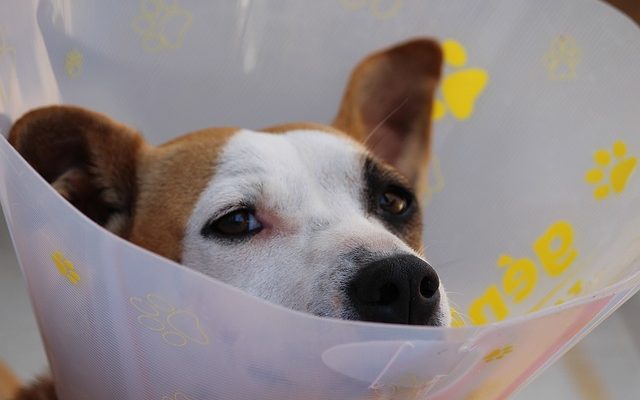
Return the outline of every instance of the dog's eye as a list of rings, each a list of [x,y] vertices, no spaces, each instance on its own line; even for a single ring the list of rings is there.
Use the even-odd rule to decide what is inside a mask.
[[[378,201],[380,209],[392,215],[401,215],[407,211],[411,204],[412,200],[412,196],[407,191],[397,187],[391,187],[380,194]]]
[[[246,209],[233,211],[209,223],[203,228],[202,233],[205,236],[211,236],[213,235],[229,237],[240,237],[258,233],[262,228],[261,224],[257,219],[254,211]]]

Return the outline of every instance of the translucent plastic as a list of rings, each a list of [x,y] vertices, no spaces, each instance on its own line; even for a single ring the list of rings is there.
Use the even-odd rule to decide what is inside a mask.
[[[146,0],[119,3],[64,0],[5,2],[0,7],[0,130],[5,136],[12,121],[30,108],[56,102],[73,103],[106,113],[143,131],[153,144],[205,126],[235,125],[250,128],[296,120],[330,122],[350,70],[368,52],[415,36],[434,36],[442,41],[447,61],[435,112],[435,147],[425,213],[425,248],[428,256],[448,288],[456,309],[453,328],[409,327],[324,319],[275,306],[129,244],[96,226],[62,199],[0,137],[0,195],[61,397],[67,399],[433,399],[504,399],[546,367],[635,292],[640,284],[640,183],[635,172],[640,151],[640,32],[630,20],[602,3],[589,0],[485,1],[475,4],[445,0],[218,1]]]

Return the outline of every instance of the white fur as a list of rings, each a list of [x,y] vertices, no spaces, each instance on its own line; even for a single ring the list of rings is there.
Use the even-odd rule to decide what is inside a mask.
[[[405,243],[390,232],[376,219],[367,217],[362,203],[363,179],[362,164],[364,149],[344,138],[318,131],[293,131],[283,134],[270,134],[243,130],[233,136],[223,150],[214,175],[199,199],[190,218],[184,241],[183,264],[263,298],[290,308],[336,318],[356,318],[342,289],[359,268],[347,255],[356,249],[365,249],[381,257],[398,254],[417,254]],[[251,202],[255,205],[258,217],[265,225],[263,231],[246,241],[238,243],[223,243],[201,235],[201,228],[222,209],[241,202]],[[448,301],[441,285],[440,321],[446,326],[450,321]]]

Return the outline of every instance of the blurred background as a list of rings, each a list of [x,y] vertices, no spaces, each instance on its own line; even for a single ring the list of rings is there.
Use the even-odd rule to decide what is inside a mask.
[[[513,397],[517,400],[540,399],[582,399],[591,400],[614,399],[640,399],[640,295],[636,295],[626,304],[556,363],[545,371],[523,390]],[[3,216],[0,214],[0,357],[15,369],[18,375],[26,380],[46,370],[46,357],[23,280],[17,262]],[[612,4],[640,24],[640,0],[607,0]]]

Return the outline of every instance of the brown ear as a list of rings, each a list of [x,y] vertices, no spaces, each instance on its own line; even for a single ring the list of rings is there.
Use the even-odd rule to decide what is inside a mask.
[[[333,126],[347,133],[362,143],[376,156],[394,167],[402,173],[419,192],[425,184],[430,143],[431,121],[431,112],[434,93],[441,74],[443,56],[440,47],[435,41],[428,39],[416,39],[368,56],[358,65],[352,73]]]
[[[138,133],[127,127],[113,121],[104,115],[71,106],[51,106],[34,110],[21,117],[13,126],[9,135],[9,141],[33,168],[62,195],[81,211],[96,222],[118,233],[123,229],[131,214],[131,210],[136,193],[136,173],[138,157],[144,145],[143,139]]]

